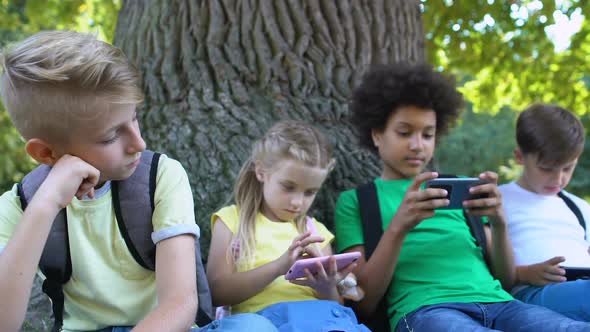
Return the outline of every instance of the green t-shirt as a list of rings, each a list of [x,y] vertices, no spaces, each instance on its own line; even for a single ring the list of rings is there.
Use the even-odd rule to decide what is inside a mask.
[[[512,296],[503,290],[499,281],[492,276],[485,263],[481,249],[476,244],[461,210],[437,210],[434,217],[423,221],[408,233],[404,241],[390,287],[386,295],[389,304],[388,313],[392,330],[396,327],[399,320],[405,315],[424,305],[455,302],[469,302],[492,303],[512,300]],[[340,252],[352,246],[364,244],[362,227],[357,198],[355,189],[342,192],[337,202],[335,216],[337,251]],[[382,218],[383,228],[386,228],[395,214],[412,180],[387,180],[375,179]]]

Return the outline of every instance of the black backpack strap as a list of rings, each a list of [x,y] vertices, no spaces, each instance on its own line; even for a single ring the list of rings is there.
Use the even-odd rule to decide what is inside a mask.
[[[213,308],[208,281],[204,267],[200,247],[199,238],[195,238],[195,249],[196,268],[197,278],[198,308],[196,319],[195,321],[198,326],[204,326],[210,323],[213,319]]]
[[[486,264],[491,272],[491,262],[488,254],[487,239],[485,231],[485,226],[482,220],[481,216],[471,215],[467,213],[463,209],[463,213],[470,230],[471,235],[475,238],[476,244],[481,250]]]
[[[373,180],[358,187],[356,191],[359,207],[359,211],[363,229],[363,235],[365,251],[365,259],[368,261],[375,249],[383,233],[382,219],[376,186]],[[389,321],[390,316],[387,313],[388,306],[385,295],[380,301],[375,311],[370,319],[366,320],[360,320],[374,332],[391,332]]]
[[[584,230],[584,239],[586,239],[586,225],[585,220],[579,208],[568,196],[563,193],[563,191],[558,192],[558,197],[560,197],[574,214],[578,220],[579,224],[581,225]]]
[[[140,162],[135,171],[131,176],[123,181],[112,181],[112,200],[119,230],[131,254],[138,264],[149,270],[155,270],[155,246],[151,238],[151,234],[153,230],[151,221],[154,208],[154,198],[156,183],[157,167],[160,155],[161,154],[146,150],[142,153]]]
[[[158,167],[161,154],[146,149],[142,154],[140,163],[134,173],[128,178],[123,181],[112,181],[112,199],[119,230],[130,252],[139,265],[146,269],[155,271],[156,261],[156,247],[151,237],[153,230],[152,217],[155,207],[155,195]],[[195,250],[198,298],[198,311],[195,321],[200,327],[212,322],[213,310],[208,283],[202,261],[199,239],[195,237]]]
[[[374,251],[383,233],[382,224],[382,220],[375,182],[371,181],[358,187],[356,191],[363,230],[363,234],[365,251],[365,259],[368,260]]]
[[[54,324],[51,331],[58,332],[61,328],[63,324],[64,298],[63,289],[63,285],[70,279],[72,271],[71,259],[69,249],[69,241],[67,225],[67,216],[66,209],[62,209],[58,213],[53,223],[47,240],[44,247],[39,264],[40,269],[46,278],[43,283],[42,290],[49,296],[51,300],[54,319]],[[23,178],[22,182],[17,185],[18,192],[23,212],[32,198],[51,170],[51,166],[41,165],[28,174]]]

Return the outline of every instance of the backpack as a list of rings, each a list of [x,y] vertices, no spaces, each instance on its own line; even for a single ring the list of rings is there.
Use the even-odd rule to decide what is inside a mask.
[[[150,236],[153,231],[152,220],[157,171],[160,154],[146,149],[141,156],[141,161],[136,170],[130,177],[124,180],[111,182],[112,199],[119,230],[133,258],[143,267],[149,270],[155,271],[155,258],[156,248]],[[46,277],[41,289],[51,298],[54,321],[52,332],[60,331],[63,321],[64,300],[63,285],[71,278],[72,268],[68,235],[66,209],[61,209],[55,219],[42,254],[39,264],[39,268]],[[209,288],[202,261],[199,242],[199,238],[195,238],[195,250],[198,298],[198,309],[195,321],[200,327],[211,322],[213,311]],[[50,172],[51,166],[41,165],[25,176],[17,186],[23,212],[35,193]]]
[[[359,210],[361,218],[365,251],[365,259],[368,260],[374,251],[383,233],[380,209],[375,183],[372,181],[358,187],[356,190],[359,206]],[[389,317],[387,310],[388,307],[386,297],[383,297],[372,316],[363,322],[371,331],[378,332],[390,332]],[[476,245],[480,247],[484,258],[489,268],[490,266],[489,257],[487,253],[486,238],[484,227],[481,217],[467,214],[464,210],[464,216],[469,227],[471,233],[476,241]],[[560,191],[558,195],[576,216],[580,224],[584,230],[584,236],[586,239],[586,224],[581,212],[575,203],[568,197],[564,193]],[[439,175],[440,178],[457,177],[450,175]],[[375,220],[380,222],[371,222]]]

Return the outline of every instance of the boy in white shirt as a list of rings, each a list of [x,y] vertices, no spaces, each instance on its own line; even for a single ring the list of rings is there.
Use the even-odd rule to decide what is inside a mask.
[[[590,280],[566,281],[566,272],[564,267],[583,267],[590,268],[590,259],[587,229],[584,220],[590,220],[590,205],[578,197],[563,190],[569,182],[584,147],[585,135],[583,125],[571,112],[558,106],[542,104],[534,104],[521,113],[518,118],[516,128],[517,146],[514,153],[517,162],[523,166],[523,173],[517,181],[500,186],[517,268],[517,284],[512,290],[512,294],[523,302],[545,306],[576,320],[590,321]]]

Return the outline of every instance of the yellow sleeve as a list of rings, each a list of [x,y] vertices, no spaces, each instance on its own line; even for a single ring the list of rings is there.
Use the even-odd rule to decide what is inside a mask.
[[[239,224],[239,217],[238,210],[236,205],[231,205],[223,208],[214,213],[211,218],[211,228],[213,231],[214,224],[219,217],[224,223],[234,235],[237,233]]]
[[[21,220],[23,212],[20,204],[20,200],[17,193],[17,185],[15,184],[11,190],[6,192],[0,196],[0,250],[5,247],[15,231],[16,226]]]
[[[178,161],[161,154],[159,162],[154,201],[155,207],[152,218],[152,222],[154,230],[152,237],[155,243],[170,237],[182,234],[193,234],[200,237],[200,232],[195,220],[193,197],[187,174],[182,165]]]

